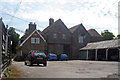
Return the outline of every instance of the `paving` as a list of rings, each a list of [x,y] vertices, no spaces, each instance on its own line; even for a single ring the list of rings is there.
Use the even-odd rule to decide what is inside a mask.
[[[24,62],[13,62],[11,66],[14,66],[13,70],[13,72],[15,67],[20,73],[19,76],[21,78],[105,78],[109,75],[116,74],[118,73],[118,62],[102,61],[92,61],[76,60],[72,60],[68,61],[48,61],[48,65],[45,67],[41,65],[37,66],[38,65],[28,66],[24,65]]]

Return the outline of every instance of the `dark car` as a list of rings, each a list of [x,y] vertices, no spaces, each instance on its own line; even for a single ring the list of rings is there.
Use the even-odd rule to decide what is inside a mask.
[[[59,60],[68,60],[68,55],[66,54],[59,54],[58,57]]]
[[[30,64],[28,65],[38,64],[36,65],[43,64],[45,66],[47,66],[47,57],[44,52],[31,52],[33,51],[29,52],[29,53],[25,59],[25,65]]]
[[[48,53],[47,58],[49,60],[57,60],[58,59],[56,54],[52,53]]]

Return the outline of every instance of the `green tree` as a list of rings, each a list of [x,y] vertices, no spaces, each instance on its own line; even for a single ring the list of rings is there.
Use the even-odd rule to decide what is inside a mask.
[[[38,30],[39,33],[42,33],[40,32],[42,31]]]
[[[120,39],[120,33],[118,36],[117,34],[117,39]]]
[[[105,31],[101,33],[102,36],[104,40],[111,40],[115,38],[113,37],[115,37],[113,33],[108,31],[109,30],[103,30]]]
[[[8,30],[8,35],[9,35],[12,42],[12,53],[16,53],[16,48],[18,44],[19,40],[19,36],[21,36],[17,33],[16,33],[14,28],[12,27],[11,26]]]

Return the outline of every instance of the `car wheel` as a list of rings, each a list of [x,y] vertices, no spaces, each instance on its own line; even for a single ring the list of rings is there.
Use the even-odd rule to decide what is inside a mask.
[[[42,64],[45,66],[47,66],[47,63],[44,63],[46,64]]]
[[[26,61],[25,64],[26,65],[27,65]]]

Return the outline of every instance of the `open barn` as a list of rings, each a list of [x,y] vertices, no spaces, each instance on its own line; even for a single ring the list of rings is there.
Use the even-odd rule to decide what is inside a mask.
[[[116,39],[118,40],[109,40],[97,42],[92,43],[88,43],[86,46],[80,49],[80,59],[89,60],[103,60],[114,61],[118,61],[119,60],[120,46],[120,39]]]

